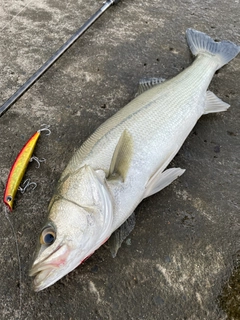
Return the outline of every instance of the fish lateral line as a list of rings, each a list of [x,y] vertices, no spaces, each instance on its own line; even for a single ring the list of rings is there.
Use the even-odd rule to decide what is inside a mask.
[[[109,243],[110,252],[115,256],[123,241],[133,229],[135,221],[129,219],[134,210],[143,199],[153,195],[165,188],[183,174],[185,170],[177,167],[167,167],[176,155],[198,120],[202,115],[208,113],[225,111],[229,106],[207,90],[216,70],[234,58],[240,51],[240,47],[232,42],[228,41],[216,42],[206,34],[189,28],[186,33],[188,44],[193,54],[197,56],[193,64],[167,82],[163,83],[156,79],[144,82],[141,95],[135,98],[99,127],[94,132],[75,153],[63,172],[57,185],[48,209],[49,218],[56,234],[53,248],[44,245],[38,240],[37,255],[29,274],[34,277],[34,290],[38,292],[52,285],[75,268],[100,247],[104,240],[112,234]],[[60,245],[69,247],[66,265],[60,268],[54,268],[50,265],[55,258],[59,259],[65,255],[60,252],[54,254],[55,248]],[[46,258],[48,262],[47,271],[45,262]],[[123,226],[128,221],[127,227]],[[49,221],[44,227],[48,227]]]

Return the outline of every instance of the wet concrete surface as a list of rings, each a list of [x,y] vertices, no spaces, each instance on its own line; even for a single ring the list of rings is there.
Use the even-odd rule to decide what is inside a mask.
[[[187,169],[184,175],[160,193],[143,201],[136,210],[137,220],[135,229],[121,248],[116,258],[112,258],[106,246],[102,246],[83,264],[48,289],[38,293],[33,293],[28,272],[39,233],[47,214],[47,207],[57,181],[73,153],[97,127],[134,97],[139,79],[152,76],[170,78],[186,68],[193,60],[185,40],[185,30],[189,27],[205,32],[217,40],[227,39],[240,44],[239,22],[240,8],[239,0],[231,0],[227,2],[211,1],[148,1],[123,0],[116,6],[110,8],[76,44],[0,119],[0,153],[1,191],[2,195],[10,168],[18,152],[30,136],[44,123],[51,124],[52,134],[48,137],[42,134],[34,154],[47,159],[38,170],[33,162],[28,167],[26,176],[39,184],[35,191],[17,194],[13,212],[8,214],[17,236],[21,266],[20,276],[14,236],[2,204],[0,219],[0,262],[1,266],[0,319],[123,319],[240,319],[239,296],[240,205],[239,201],[240,171],[239,161],[240,155],[240,96],[239,89],[240,67],[240,56],[216,73],[209,89],[232,106],[226,113],[202,116],[171,165]],[[42,0],[34,1],[2,0],[0,4],[0,91],[2,104],[44,62],[102,5],[101,1],[68,1]]]

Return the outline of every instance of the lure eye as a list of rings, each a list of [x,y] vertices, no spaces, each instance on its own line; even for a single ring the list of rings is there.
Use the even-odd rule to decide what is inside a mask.
[[[11,202],[12,201],[12,197],[11,196],[7,196],[6,199],[7,202]]]
[[[49,227],[45,228],[42,232],[42,233],[40,237],[40,242],[41,244],[50,245],[55,241],[56,235],[56,234],[52,227]]]

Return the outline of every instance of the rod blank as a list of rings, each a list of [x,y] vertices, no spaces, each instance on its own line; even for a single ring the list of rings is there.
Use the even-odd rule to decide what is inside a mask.
[[[28,80],[0,107],[0,118],[3,113],[7,111],[29,88],[56,62],[63,54],[64,52],[68,50],[79,37],[98,19],[111,5],[116,4],[120,0],[109,0],[104,3],[102,7],[83,24],[65,43],[46,61]]]

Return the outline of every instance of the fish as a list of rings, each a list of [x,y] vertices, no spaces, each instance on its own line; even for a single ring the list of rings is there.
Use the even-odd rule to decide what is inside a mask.
[[[200,117],[205,114],[226,111],[230,106],[207,89],[216,71],[235,57],[240,52],[240,47],[232,42],[228,41],[216,42],[206,34],[193,29],[187,29],[186,34],[187,42],[192,53],[196,58],[190,66],[170,80],[152,78],[141,81],[139,93],[133,100],[102,124],[83,144],[73,156],[60,177],[54,194],[49,204],[47,221],[40,233],[35,257],[29,274],[34,277],[33,288],[37,292],[50,286],[77,267],[97,250],[131,215],[142,200],[160,191],[184,173],[185,169],[177,168],[166,168],[179,150]]]

